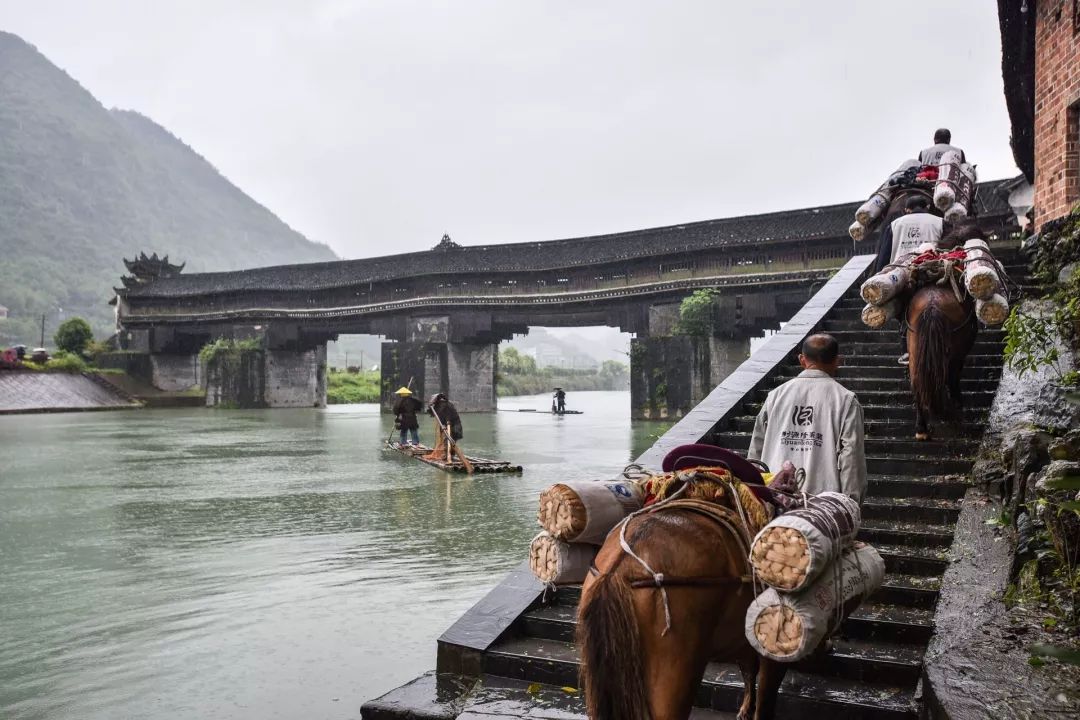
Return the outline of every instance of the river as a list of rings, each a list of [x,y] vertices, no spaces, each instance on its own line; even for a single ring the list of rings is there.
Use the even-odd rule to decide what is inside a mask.
[[[0,417],[0,717],[7,719],[224,718],[358,718],[361,703],[434,667],[437,636],[525,556],[528,540],[536,533],[536,496],[545,485],[566,478],[608,478],[643,450],[663,425],[629,422],[629,393],[571,393],[567,404],[587,414],[562,417],[511,410],[548,407],[549,396],[503,398],[498,413],[463,415],[467,451],[524,464],[524,475],[457,477],[380,449],[393,424],[372,405],[336,406],[323,410],[149,410]]]

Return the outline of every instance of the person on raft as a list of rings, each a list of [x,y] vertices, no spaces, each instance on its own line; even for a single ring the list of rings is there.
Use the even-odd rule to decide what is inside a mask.
[[[961,162],[967,162],[963,150],[955,146],[951,145],[951,131],[946,128],[941,128],[935,131],[934,138],[934,145],[924,149],[919,153],[918,160],[924,166],[938,166],[943,155],[947,152],[952,151],[957,152],[960,156]]]
[[[436,420],[438,442],[427,458],[445,461],[449,454],[447,433],[449,433],[449,441],[455,444],[463,438],[463,430],[460,417],[457,410],[444,393],[438,393],[430,399],[427,409],[427,414],[432,416]]]
[[[565,414],[565,402],[566,392],[560,387],[555,387],[553,396],[554,400],[553,405],[553,410],[558,414]]]
[[[391,409],[395,415],[395,426],[400,432],[400,445],[406,445],[407,435],[412,435],[409,444],[419,445],[419,425],[417,415],[423,408],[423,403],[413,395],[412,391],[407,387],[402,387],[394,393],[398,396]]]
[[[855,394],[834,379],[841,364],[839,342],[829,334],[815,334],[803,341],[799,362],[803,369],[799,376],[770,391],[757,417],[747,455],[748,459],[761,461],[778,470],[787,461],[805,470],[805,481],[800,490],[808,494],[832,491],[842,492],[861,504],[867,488],[867,474],[864,447],[863,411]]]

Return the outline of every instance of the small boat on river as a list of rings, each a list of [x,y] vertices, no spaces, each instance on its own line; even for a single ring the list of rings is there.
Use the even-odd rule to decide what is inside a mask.
[[[467,473],[468,471],[464,464],[456,458],[452,457],[450,461],[435,460],[425,457],[432,452],[432,448],[421,444],[413,445],[403,445],[397,442],[387,440],[385,444],[385,448],[449,472],[462,473]],[[475,473],[519,473],[523,471],[522,466],[512,464],[506,461],[495,460],[465,455]]]
[[[530,408],[508,409],[499,408],[500,411],[507,412],[515,412],[541,414],[562,415],[580,415],[585,413],[583,411],[567,410],[561,412],[546,410],[538,410]]]

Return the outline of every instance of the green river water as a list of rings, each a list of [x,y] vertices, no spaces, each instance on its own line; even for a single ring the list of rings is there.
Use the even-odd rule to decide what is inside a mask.
[[[358,718],[361,703],[435,666],[436,637],[522,558],[534,533],[537,491],[557,479],[610,477],[649,445],[661,425],[629,422],[629,393],[571,393],[568,405],[587,414],[563,417],[512,412],[464,416],[466,450],[523,464],[524,475],[453,476],[379,448],[393,423],[373,406],[337,406],[324,410],[215,411],[198,409],[0,416],[0,719],[232,718]],[[500,408],[546,408],[550,398],[503,398]]]

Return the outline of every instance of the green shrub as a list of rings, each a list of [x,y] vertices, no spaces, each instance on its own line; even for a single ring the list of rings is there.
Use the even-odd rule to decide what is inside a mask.
[[[79,317],[73,317],[61,323],[54,336],[54,342],[59,350],[81,355],[93,338],[91,327],[87,321]]]
[[[233,356],[238,357],[241,352],[257,351],[262,349],[262,341],[256,337],[242,340],[235,340],[223,338],[219,338],[214,341],[202,347],[199,352],[200,361],[207,364],[224,356]]]
[[[47,371],[58,372],[78,373],[87,370],[87,364],[79,355],[69,352],[60,351],[45,363],[44,367]]]
[[[712,334],[715,320],[715,310],[714,299],[717,293],[710,289],[700,289],[683,299],[680,305],[679,314],[679,320],[675,329],[678,334],[694,336],[707,336]]]
[[[380,401],[380,375],[378,371],[369,371],[357,373],[351,373],[332,370],[327,374],[327,400],[328,404],[376,403]]]

